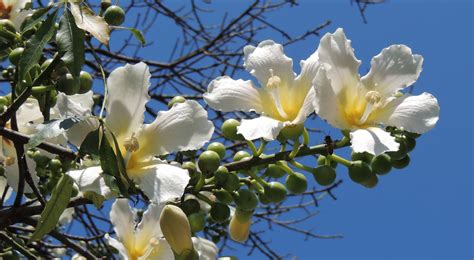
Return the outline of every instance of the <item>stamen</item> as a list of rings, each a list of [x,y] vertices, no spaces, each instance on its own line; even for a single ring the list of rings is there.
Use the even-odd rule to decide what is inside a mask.
[[[266,87],[269,89],[275,105],[280,115],[285,118],[288,118],[288,116],[284,110],[280,102],[278,90],[281,83],[281,81],[280,77],[274,75],[273,70],[274,69],[270,69],[270,73],[271,77],[268,80]]]
[[[132,136],[125,139],[124,142],[124,146],[127,152],[134,152],[138,150],[139,148],[139,144],[138,140],[135,136],[135,133],[132,133]]]
[[[378,107],[379,103],[380,103],[381,97],[380,93],[376,91],[370,91],[366,93],[365,98],[367,102],[367,104],[364,112],[359,121],[360,124],[364,124],[372,112],[373,112],[374,108]]]

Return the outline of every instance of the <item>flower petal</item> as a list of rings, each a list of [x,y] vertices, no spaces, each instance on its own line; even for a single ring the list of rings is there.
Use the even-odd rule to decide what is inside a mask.
[[[266,86],[270,77],[272,76],[270,70],[273,70],[273,75],[279,77],[283,86],[292,87],[295,76],[292,68],[293,66],[293,62],[291,58],[287,57],[284,53],[282,45],[278,44],[271,40],[266,40],[259,43],[257,47],[249,45],[244,48],[244,67],[254,76],[258,79],[262,87]]]
[[[113,225],[116,236],[119,239],[126,249],[134,248],[135,237],[134,232],[135,223],[134,219],[135,211],[131,208],[127,199],[121,198],[117,198],[111,207],[110,216],[110,220]]]
[[[31,135],[37,132],[36,126],[43,122],[43,116],[40,109],[38,101],[35,99],[30,98],[21,105],[16,114],[19,133],[20,132],[24,134]]]
[[[151,238],[160,239],[163,235],[160,225],[159,220],[161,212],[163,208],[164,204],[158,204],[153,202],[149,204],[147,211],[146,209],[141,220],[137,227],[135,234],[135,248],[145,248],[149,246]]]
[[[346,129],[350,128],[341,114],[338,108],[339,100],[337,95],[334,91],[331,80],[327,76],[326,69],[323,65],[318,71],[316,76],[313,82],[315,94],[314,102],[313,103],[315,110],[316,114],[320,117],[325,120],[334,127],[341,129]]]
[[[395,140],[395,138],[385,131],[379,128],[375,127],[371,127],[366,129],[359,129],[354,131],[350,133],[351,143],[352,143],[351,147],[354,152],[358,153],[367,152],[376,155],[378,155],[388,151],[398,151],[399,145]]]
[[[327,72],[327,77],[331,80],[335,93],[338,94],[341,89],[345,87],[357,86],[359,79],[358,69],[361,61],[356,59],[353,48],[351,46],[351,41],[346,38],[343,29],[339,28],[333,34],[327,33],[322,38],[317,51],[319,56],[319,62],[329,64],[330,68]]]
[[[12,1],[13,3],[10,14],[10,19],[13,23],[18,31],[19,30],[20,30],[21,25],[23,22],[28,16],[28,15],[33,13],[33,10],[21,10],[26,7],[25,6],[26,4],[31,2],[31,0],[15,0],[17,1]]]
[[[208,91],[204,95],[205,102],[214,109],[225,112],[236,111],[243,111],[248,112],[253,111],[260,113],[263,111],[261,98],[259,90],[253,86],[253,83],[249,80],[245,81],[240,79],[238,80],[234,80],[227,76],[223,76],[215,79],[208,85]]]
[[[301,72],[297,77],[295,80],[298,87],[303,86],[307,88],[311,87],[313,80],[315,77],[320,66],[319,57],[318,51],[315,51],[308,59],[300,61],[301,71]]]
[[[171,260],[175,259],[174,254],[169,244],[166,240],[165,238],[159,238],[158,241],[157,245],[150,250],[151,251],[147,253],[146,252],[144,256],[139,258],[139,260],[150,259],[162,259]]]
[[[200,260],[213,260],[217,259],[218,252],[218,248],[217,247],[212,241],[199,237],[192,237],[192,239],[194,246],[195,250],[198,252]]]
[[[242,119],[241,124],[237,129],[237,133],[242,134],[246,140],[256,140],[254,139],[262,138],[268,141],[275,140],[279,133],[281,129],[285,126],[284,122],[279,121],[265,116],[262,116],[257,118],[246,120],[248,119]]]
[[[383,108],[384,110],[383,114],[386,116],[382,123],[391,126],[401,127],[410,132],[422,134],[432,129],[436,124],[439,118],[440,107],[436,98],[429,93],[424,92],[420,95],[414,96],[407,94],[400,98],[397,98],[387,104],[387,106]]]
[[[187,170],[168,164],[165,162],[157,159],[149,162],[147,166],[138,167],[128,170],[128,173],[133,180],[137,183],[149,199],[158,204],[174,200],[182,196],[190,178]]]
[[[138,132],[137,136],[140,147],[138,151],[133,155],[139,158],[145,159],[150,158],[155,155],[162,155],[178,151],[193,150],[201,148],[205,143],[209,141],[213,133],[214,129],[212,122],[208,120],[208,116],[207,111],[202,108],[197,102],[188,100],[187,102],[175,104],[169,111],[160,111],[157,116],[154,122],[146,125]]]
[[[376,90],[383,96],[387,97],[392,95],[397,91],[414,83],[419,76],[422,70],[423,57],[420,55],[413,55],[411,49],[404,45],[393,45],[382,50],[381,53],[374,57],[371,62],[371,68],[368,74],[361,79],[366,88],[370,90]]]
[[[2,138],[2,150],[3,156],[12,158],[14,159],[12,164],[5,164],[5,175],[7,179],[8,184],[14,191],[18,191],[18,185],[20,178],[20,176],[18,164],[18,160],[16,155],[16,151],[14,147],[13,142],[5,138]],[[27,166],[32,178],[34,184],[37,185],[39,181],[39,177],[37,176],[35,168],[36,168],[36,163],[31,157],[26,157]],[[25,181],[24,190],[25,193],[32,193],[33,191],[29,185]],[[44,153],[41,154],[45,155]]]
[[[77,170],[72,170],[66,173],[68,175],[72,178],[78,187],[80,192],[88,192],[86,191],[94,192],[106,198],[112,198],[113,194],[109,187],[106,185],[104,180],[102,176],[102,168],[99,166],[94,166],[83,169]]]
[[[65,225],[71,222],[73,218],[73,213],[74,215],[75,211],[73,207],[69,208],[66,208],[60,216],[58,223],[60,225]]]
[[[130,136],[134,132],[136,132],[143,123],[144,118],[145,106],[150,98],[148,94],[148,89],[150,82],[151,75],[148,66],[142,62],[134,65],[128,64],[123,67],[119,67],[112,72],[107,80],[107,84],[108,92],[106,102],[107,113],[106,122],[116,136],[120,144],[122,140]]]
[[[308,116],[315,111],[315,105],[314,107],[315,97],[315,92],[314,88],[310,88],[305,98],[302,106],[299,111],[297,117],[290,123],[295,124],[303,124]]]
[[[129,257],[128,252],[123,244],[119,241],[114,238],[110,237],[110,236],[107,232],[104,236],[110,246],[111,246],[118,250],[120,257],[120,259],[128,259]]]

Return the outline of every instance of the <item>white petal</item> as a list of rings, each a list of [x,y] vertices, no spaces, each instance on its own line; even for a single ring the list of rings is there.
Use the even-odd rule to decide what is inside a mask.
[[[73,215],[75,211],[74,208],[66,208],[60,216],[59,221],[58,220],[59,225],[65,225],[71,222],[73,218]]]
[[[384,124],[391,126],[402,127],[407,131],[422,134],[432,129],[436,124],[439,118],[440,107],[436,98],[432,95],[426,92],[416,96],[408,95],[404,95],[403,97],[394,99],[384,107],[384,114],[386,118],[382,120]]]
[[[303,124],[308,116],[315,111],[314,103],[315,101],[315,92],[314,88],[310,88],[305,98],[302,106],[299,111],[297,117],[291,122],[294,124]]]
[[[6,138],[2,138],[2,152],[5,157],[9,157],[14,158],[13,163],[9,165],[5,165],[5,176],[9,185],[14,191],[18,191],[18,185],[20,178],[18,163],[18,159],[16,155],[16,151],[12,142]],[[37,187],[38,181],[39,183],[39,178],[36,173],[36,164],[34,160],[28,157],[26,157],[27,166],[33,180],[33,182]],[[24,193],[32,193],[33,191],[29,185],[29,184],[25,182],[24,189]]]
[[[351,41],[346,38],[343,29],[339,28],[335,32],[334,34],[327,33],[322,38],[318,50],[319,62],[329,64],[330,68],[327,72],[327,76],[332,82],[334,90],[336,94],[344,87],[355,87],[359,81],[359,76],[358,72],[360,61],[356,59],[353,49],[351,46]]]
[[[30,0],[18,0],[11,2],[13,3],[12,8],[10,14],[10,19],[18,30],[20,29],[21,25],[28,15],[33,13],[33,10],[22,10],[25,6],[28,3],[32,1]],[[3,2],[7,2],[7,4],[9,4],[7,0]]]
[[[39,102],[35,99],[29,98],[26,102],[21,105],[16,114],[17,118],[17,121],[19,132],[29,135],[31,135],[37,132],[36,125],[43,122],[43,116],[39,107]]]
[[[270,69],[272,70],[274,76],[278,76],[281,80],[282,85],[289,87],[293,85],[295,75],[292,68],[293,64],[292,59],[286,56],[283,50],[283,46],[274,42],[271,40],[266,40],[259,43],[257,47],[251,46],[246,46],[244,49],[244,67],[254,76],[259,80],[262,87],[266,86],[271,75]]]
[[[99,125],[99,123],[97,119],[93,118],[88,118],[74,125],[74,126],[67,130],[66,135],[69,142],[77,147],[81,147],[80,146],[86,137],[89,133],[98,129]]]
[[[202,108],[196,101],[187,100],[186,102],[176,104],[168,111],[160,111],[157,116],[154,122],[146,125],[138,132],[137,137],[139,142],[140,148],[134,155],[138,158],[149,158],[155,155],[162,155],[178,151],[193,150],[201,148],[205,143],[209,141],[213,133],[214,129],[212,122],[208,120],[208,116],[207,111]]]
[[[66,173],[73,179],[81,192],[85,192],[89,191],[97,193],[97,194],[106,197],[104,198],[109,198],[113,196],[112,192],[108,186],[106,185],[104,180],[101,174],[102,170],[100,166],[93,166],[84,169],[76,170],[72,170]]]
[[[163,236],[160,225],[159,220],[161,212],[163,208],[164,204],[158,204],[153,202],[149,204],[148,209],[144,213],[141,221],[138,225],[135,234],[135,248],[144,248],[148,247],[152,238],[158,239]]]
[[[240,79],[238,80],[234,80],[227,76],[223,76],[217,78],[210,83],[208,87],[208,91],[204,94],[204,99],[206,103],[214,109],[225,112],[236,111],[243,111],[247,112],[254,111],[261,114],[263,110],[261,95],[259,90],[253,86],[253,83],[249,80],[245,81]]]
[[[132,168],[128,170],[128,173],[131,177],[140,187],[149,199],[158,204],[174,200],[182,196],[185,188],[189,181],[189,174],[187,170],[174,166],[168,164],[163,161],[157,160],[153,160],[148,166]]]
[[[156,259],[170,260],[174,260],[175,259],[174,254],[169,244],[166,240],[165,238],[161,238],[159,239],[158,240],[158,245],[156,246],[142,257],[139,258],[139,260]]]
[[[135,238],[134,231],[135,225],[134,216],[135,212],[130,206],[128,200],[129,199],[119,198],[112,204],[110,214],[110,220],[113,225],[116,236],[122,243],[126,248],[134,248],[134,236]]]
[[[106,107],[107,111],[106,122],[118,139],[119,143],[125,138],[129,137],[134,132],[136,132],[143,123],[144,118],[145,106],[149,99],[148,90],[150,83],[151,74],[147,65],[143,62],[133,65],[128,64],[123,67],[119,67],[112,72],[107,80],[107,84],[108,92],[106,100]]]
[[[253,119],[242,119],[241,124],[237,129],[237,133],[242,134],[246,140],[254,140],[260,138],[262,138],[268,141],[275,140],[278,135],[280,130],[286,125],[282,122],[268,117],[263,116]]]
[[[367,152],[376,155],[378,155],[388,151],[398,151],[399,145],[395,140],[395,138],[385,131],[379,128],[375,127],[371,127],[366,129],[359,129],[354,131],[350,133],[351,143],[352,143],[351,147],[354,152],[358,153]]]
[[[111,237],[110,236],[107,232],[104,237],[107,241],[109,245],[113,247],[119,251],[120,257],[122,259],[129,259],[129,256],[127,251],[124,245],[119,241]]]
[[[376,90],[383,96],[390,96],[397,91],[414,83],[419,76],[422,70],[423,57],[420,55],[413,55],[411,49],[404,45],[393,45],[382,50],[381,53],[374,57],[371,62],[371,68],[368,74],[362,78],[362,81],[368,90]]]
[[[339,99],[332,86],[331,81],[327,76],[325,67],[321,67],[318,71],[316,76],[313,82],[315,94],[314,103],[315,111],[318,116],[325,120],[334,127],[341,129],[346,129],[350,128],[341,114],[338,108],[339,104]]]
[[[203,238],[199,237],[192,237],[192,239],[194,246],[195,250],[198,252],[200,260],[213,260],[217,259],[218,252],[218,248],[217,247],[213,242]]]
[[[6,192],[4,197],[2,199],[2,197],[4,193],[8,183],[7,184],[7,179],[1,176],[0,177],[0,199],[4,200],[2,201],[7,201],[9,198],[11,194],[12,190],[9,186],[8,189]]]
[[[300,61],[301,71],[301,72],[296,79],[296,84],[298,87],[303,86],[307,88],[311,87],[313,79],[314,79],[316,75],[320,65],[318,52],[316,50],[309,58],[305,60]]]

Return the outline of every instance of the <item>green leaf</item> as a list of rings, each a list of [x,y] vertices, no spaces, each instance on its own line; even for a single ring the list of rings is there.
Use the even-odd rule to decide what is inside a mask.
[[[69,203],[72,193],[73,189],[73,180],[67,175],[63,175],[54,189],[51,196],[50,200],[47,202],[36,227],[36,229],[32,235],[29,242],[36,241],[42,238],[46,234],[53,230],[56,226],[62,213],[67,207]]]
[[[99,153],[100,151],[100,158],[101,166],[104,175],[113,176],[115,179],[121,194],[124,196],[128,196],[128,186],[122,180],[120,174],[120,170],[118,166],[118,161],[114,151],[109,142],[107,138],[104,133],[104,137],[102,138]],[[113,183],[110,180],[109,183]],[[107,185],[107,178],[106,183]]]
[[[76,117],[72,117],[64,119],[53,120],[46,124],[40,124],[37,128],[39,131],[32,136],[26,146],[27,149],[31,149],[37,146],[44,141],[50,139],[57,137],[81,121],[82,121],[82,118]]]
[[[55,31],[55,22],[57,14],[57,11],[55,11],[44,21],[31,39],[26,43],[24,53],[22,54],[18,64],[18,74],[20,85],[28,73],[35,64],[38,64],[43,52],[45,45],[51,40],[54,35]]]
[[[78,28],[72,15],[70,11],[66,9],[62,17],[59,25],[59,29],[56,36],[56,40],[59,48],[59,52],[63,54],[62,59],[65,63],[71,73],[75,77],[79,77],[80,72],[82,67],[84,63],[84,54],[85,50],[84,45],[84,31]]]
[[[100,153],[99,154],[100,140],[100,128],[98,128],[98,129],[89,133],[84,140],[80,146],[79,153],[80,157],[83,157],[88,154],[94,157],[98,157]]]
[[[146,42],[145,38],[143,34],[140,30],[134,28],[126,27],[121,27],[117,26],[113,28],[117,29],[128,30],[134,35],[134,36],[142,45],[143,47],[146,43]]]
[[[38,24],[43,21],[43,19],[52,7],[53,6],[47,6],[49,7],[41,8],[37,9],[31,17],[31,19],[27,20],[23,25],[21,29],[21,32],[22,34],[32,29]]]

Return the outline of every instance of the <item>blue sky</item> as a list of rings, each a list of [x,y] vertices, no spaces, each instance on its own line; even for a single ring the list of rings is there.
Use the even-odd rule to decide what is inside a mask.
[[[340,1],[330,0],[314,1],[306,0],[296,7],[283,9],[269,16],[270,20],[293,35],[297,35],[329,19],[333,23],[322,32],[332,32],[339,27],[343,28],[362,64],[360,73],[364,74],[369,68],[371,58],[387,46],[400,43],[408,45],[416,53],[424,56],[424,69],[416,84],[415,93],[430,92],[438,98],[441,108],[440,120],[436,128],[419,138],[417,149],[411,153],[412,163],[408,168],[392,172],[381,178],[378,187],[370,190],[350,182],[345,169],[339,167],[337,175],[345,181],[335,192],[338,200],[325,199],[319,206],[320,214],[301,226],[322,234],[342,234],[345,238],[332,240],[311,239],[306,241],[302,235],[278,229],[266,236],[280,253],[296,255],[300,259],[353,259],[357,258],[426,259],[440,258],[447,259],[472,259],[473,207],[472,185],[473,161],[473,77],[473,6],[471,1],[426,1],[392,0],[385,4],[370,7],[367,12],[368,24],[363,23],[355,5],[351,6],[349,0]],[[151,58],[168,57],[177,32],[164,25],[152,30],[147,39],[155,44],[143,50],[142,55]],[[312,38],[284,49],[288,56],[293,58],[295,71],[299,72],[299,61],[308,57],[317,47],[319,38]],[[222,17],[224,11],[234,12],[244,7],[247,1],[216,1],[216,21]],[[278,42],[283,40],[279,34],[266,32],[256,36],[258,40],[272,39]],[[247,260],[246,251],[236,251],[229,253]],[[317,121],[308,125],[329,130],[322,121]],[[324,136],[312,136],[312,144],[321,142]],[[247,79],[252,77],[246,73],[240,73],[240,77]],[[251,259],[262,259],[261,255],[255,254]],[[306,159],[307,164],[315,163]]]
[[[340,168],[337,174],[345,180],[341,188],[336,190],[337,201],[327,199],[320,204],[320,215],[302,225],[322,234],[343,234],[345,238],[334,240],[304,240],[304,236],[278,229],[267,236],[280,253],[291,253],[302,259],[328,259],[332,258],[351,259],[359,258],[426,259],[440,258],[449,259],[472,259],[473,234],[472,217],[473,200],[472,202],[473,117],[472,86],[473,61],[472,22],[473,7],[471,1],[390,1],[385,4],[369,8],[367,12],[368,24],[363,24],[356,8],[347,1],[302,1],[298,7],[283,9],[269,16],[271,21],[295,35],[305,32],[309,28],[331,19],[333,23],[323,32],[332,32],[338,27],[342,27],[353,44],[357,57],[362,60],[361,74],[365,74],[370,65],[370,59],[383,48],[393,44],[403,43],[412,48],[413,52],[424,56],[424,70],[416,84],[415,93],[430,92],[438,98],[441,108],[440,120],[436,128],[418,139],[417,149],[411,154],[412,163],[407,169],[395,171],[381,178],[378,186],[370,191],[348,181],[345,169]],[[299,60],[307,58],[317,47],[319,39],[315,38],[285,48],[288,56],[294,59],[295,71],[299,71]],[[230,11],[241,8],[243,4],[239,1],[218,1],[218,11]],[[174,33],[165,27],[150,35],[164,46],[171,45],[160,32],[170,37]],[[257,35],[258,40],[272,39],[278,42],[284,40],[275,32]],[[246,259],[246,251],[231,253]],[[313,143],[321,142],[323,136],[314,136]],[[241,77],[247,79],[251,78],[249,74],[242,72]],[[252,259],[262,259],[261,255],[253,255]],[[166,48],[159,51],[166,57]],[[325,128],[319,120],[316,126]],[[150,50],[150,55],[157,55]]]

